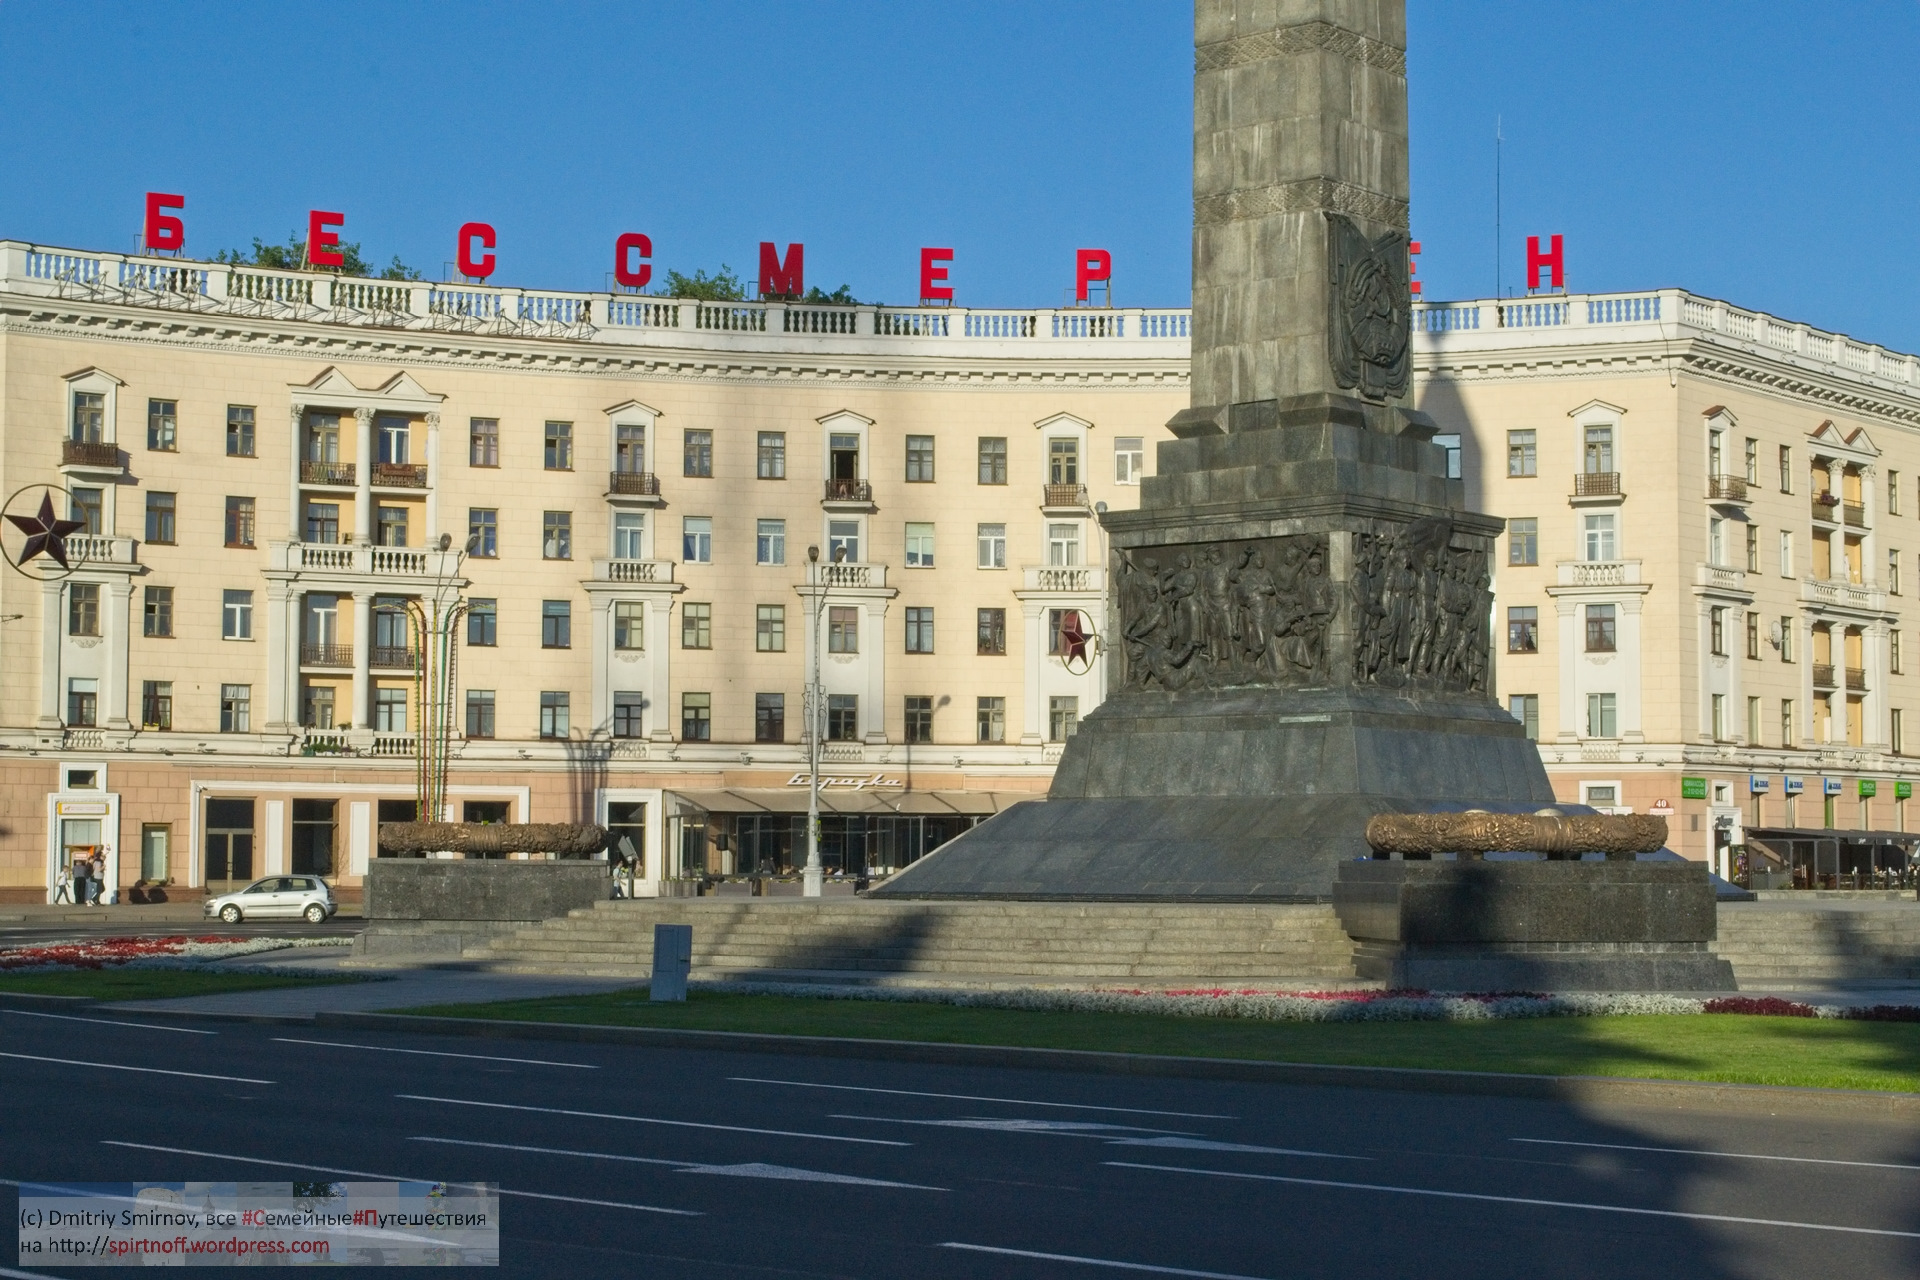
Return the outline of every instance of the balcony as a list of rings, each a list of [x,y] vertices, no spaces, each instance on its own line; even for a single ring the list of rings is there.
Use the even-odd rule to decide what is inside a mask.
[[[1845,670],[1845,680],[1846,688],[1851,691],[1865,691],[1867,687],[1866,678],[1866,672],[1864,668],[1848,666]]]
[[[608,495],[612,497],[641,498],[660,498],[659,478],[656,474],[648,472],[615,470],[609,473],[608,486]]]
[[[354,487],[356,483],[356,465],[311,461],[301,461],[301,483],[307,485],[342,487]]]
[[[1839,499],[1830,493],[1820,493],[1813,497],[1811,507],[1812,517],[1816,520],[1832,523],[1839,523],[1840,517],[1838,511]]]
[[[610,558],[592,560],[594,577],[597,581],[642,584],[670,584],[674,582],[675,561]]]
[[[1812,676],[1814,687],[1818,689],[1835,689],[1835,667],[1831,664],[1814,663],[1812,667]]]
[[[133,539],[99,534],[74,534],[65,539],[66,553],[71,564],[133,566],[136,562],[136,545]]]
[[[1098,566],[1023,566],[1023,591],[1041,591],[1102,595],[1106,592],[1106,570]]]
[[[1715,475],[1708,478],[1708,497],[1709,501],[1737,504],[1745,504],[1749,501],[1748,483],[1742,478],[1724,475]]]
[[[1641,560],[1582,560],[1558,562],[1558,587],[1602,587],[1637,586],[1642,584]]]
[[[812,580],[829,589],[838,588],[884,588],[886,584],[886,565],[873,563],[843,563],[822,563],[812,567],[812,571],[818,575]]]
[[[369,652],[369,666],[373,669],[414,671],[416,664],[416,651],[409,646],[373,645]]]
[[[322,543],[286,542],[273,544],[275,571],[410,579],[451,578],[457,575],[460,562],[459,549],[447,550]]]
[[[840,506],[864,508],[869,510],[873,509],[872,490],[869,482],[857,479],[829,479],[824,482],[823,504],[829,507]]]
[[[1864,504],[1847,502],[1842,504],[1843,521],[1845,525],[1857,528],[1866,528],[1866,513]]]
[[[374,463],[371,484],[375,487],[424,489],[428,487],[428,468],[423,464],[391,463]]]
[[[1709,564],[1699,564],[1696,571],[1696,586],[1748,595],[1747,581],[1747,574],[1743,569]]]
[[[354,664],[353,646],[338,644],[316,644],[302,643],[300,651],[300,662],[303,667],[343,668],[350,669]]]
[[[1086,486],[1078,484],[1061,484],[1050,483],[1043,485],[1042,508],[1044,512],[1054,512],[1084,514],[1090,510],[1090,503]]]
[[[62,441],[61,465],[93,471],[120,471],[124,469],[120,452],[115,444],[102,442],[87,442],[68,439]]]
[[[1621,474],[1613,471],[1576,473],[1572,501],[1617,501],[1624,497]]]
[[[1836,607],[1873,612],[1885,612],[1887,604],[1886,594],[1878,582],[1854,582],[1843,579],[1808,578],[1802,580],[1801,602],[1806,605]]]

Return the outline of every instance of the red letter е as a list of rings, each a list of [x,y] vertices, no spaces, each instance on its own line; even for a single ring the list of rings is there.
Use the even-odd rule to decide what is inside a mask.
[[[940,283],[948,279],[948,270],[946,264],[951,262],[955,252],[950,248],[923,247],[921,251],[919,297],[921,302],[938,301],[951,302],[954,296],[954,288]]]
[[[344,213],[313,210],[309,216],[309,234],[307,244],[307,257],[310,264],[319,267],[340,267],[344,265],[344,255],[338,250],[339,238],[334,229],[344,224]]]

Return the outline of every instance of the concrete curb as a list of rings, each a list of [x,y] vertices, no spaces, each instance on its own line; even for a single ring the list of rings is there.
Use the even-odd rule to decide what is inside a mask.
[[[794,1054],[950,1065],[1069,1071],[1096,1074],[1201,1079],[1442,1094],[1514,1097],[1647,1108],[1920,1120],[1920,1094],[1590,1076],[1561,1077],[1426,1069],[1369,1067],[848,1038],[489,1020],[397,1014],[322,1011],[313,1017],[317,1025],[490,1038],[599,1043],[673,1049]]]

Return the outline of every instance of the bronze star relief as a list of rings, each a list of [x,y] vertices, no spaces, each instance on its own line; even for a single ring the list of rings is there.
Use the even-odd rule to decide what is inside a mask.
[[[70,569],[65,543],[67,536],[86,527],[84,521],[57,518],[50,494],[44,496],[36,517],[8,515],[7,519],[28,536],[15,564],[22,567],[44,552],[64,569]]]

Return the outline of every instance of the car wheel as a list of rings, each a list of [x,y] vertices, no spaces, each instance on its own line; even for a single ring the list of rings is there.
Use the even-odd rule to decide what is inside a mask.
[[[235,905],[230,904],[221,909],[220,918],[228,924],[237,924],[241,922],[243,917],[240,909]]]
[[[317,903],[308,905],[303,914],[308,923],[317,925],[325,921],[327,913],[324,907]]]

